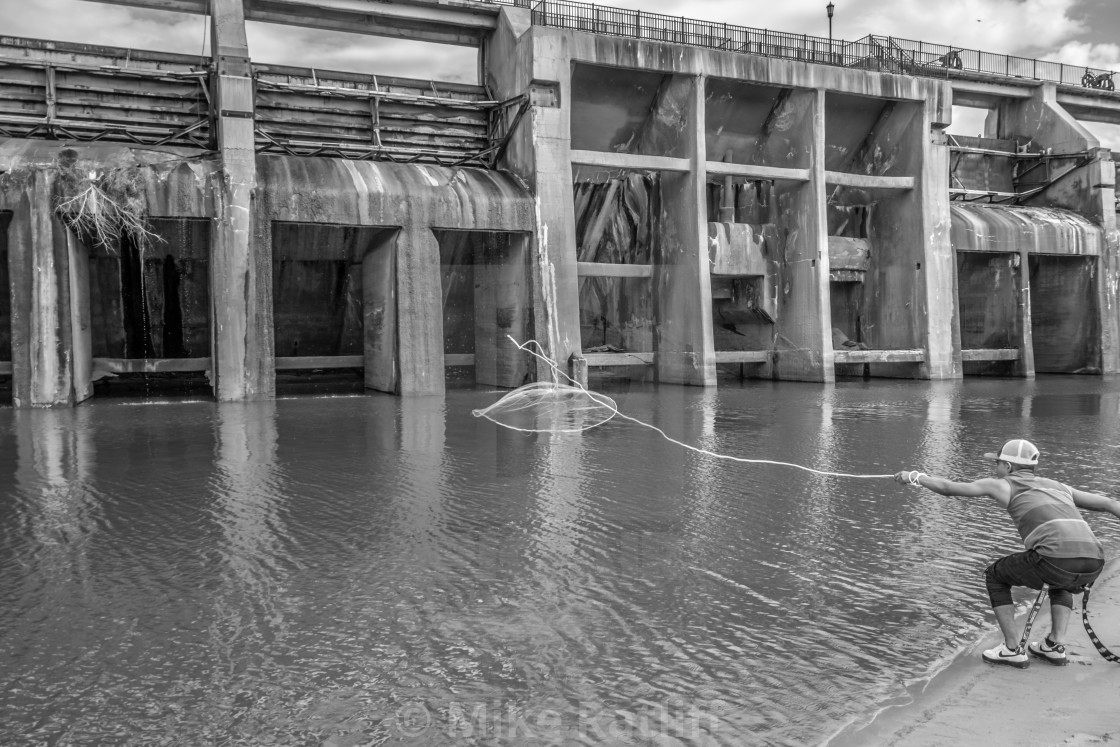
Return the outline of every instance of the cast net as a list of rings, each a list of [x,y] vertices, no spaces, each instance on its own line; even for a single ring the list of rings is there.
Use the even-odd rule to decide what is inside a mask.
[[[584,431],[607,422],[618,412],[615,402],[610,398],[579,386],[543,381],[528,384],[511,391],[487,408],[472,410],[475,417],[484,417],[503,427],[524,432],[546,432],[567,433]]]
[[[484,417],[502,427],[528,433],[575,433],[599,426],[617,417],[654,431],[668,441],[681,447],[713,458],[751,464],[765,464],[789,467],[820,475],[851,478],[892,478],[893,474],[858,474],[824,471],[788,462],[723,454],[700,448],[673,438],[658,427],[622,413],[610,397],[587,389],[560,369],[544,352],[543,348],[533,339],[522,344],[509,337],[517,347],[533,356],[550,368],[556,380],[531,383],[510,391],[490,406],[472,411],[474,417]]]

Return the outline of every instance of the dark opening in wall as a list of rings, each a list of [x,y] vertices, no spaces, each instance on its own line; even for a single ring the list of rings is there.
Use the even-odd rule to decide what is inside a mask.
[[[1099,326],[1098,295],[1096,291],[1098,258],[1089,256],[1033,255],[1029,258],[1030,284],[1030,310],[1035,371],[1039,373],[1099,374],[1101,370],[1101,350]]]
[[[275,222],[272,229],[274,346],[276,361],[276,385],[278,393],[362,392],[366,387],[394,392],[397,384],[395,265],[391,260],[396,229],[370,226],[283,222]],[[367,346],[374,350],[379,372],[376,382],[370,380],[371,371],[365,371]]]
[[[520,234],[477,231],[435,231],[440,250],[445,378],[447,386],[480,384],[509,387],[516,387],[528,382],[531,369],[527,355],[516,349],[516,344],[529,340],[532,328],[532,309],[527,258],[527,237]]]
[[[581,346],[585,353],[605,353],[652,352],[655,348],[655,309],[652,276],[658,238],[662,229],[662,175],[658,172],[627,171],[611,175],[586,167],[576,167],[574,175],[574,198],[579,287]]]
[[[571,148],[581,150],[675,157],[688,157],[687,119],[692,83],[688,76],[622,68],[577,63],[572,65],[571,88]]]
[[[10,279],[8,263],[9,252],[8,247],[8,228],[12,219],[12,213],[8,211],[0,211],[0,403],[10,404],[12,395],[12,374],[11,321],[11,302]]]
[[[86,236],[78,239],[87,248],[90,346],[93,363],[94,394],[101,396],[212,394],[208,373],[211,351],[210,314],[210,223],[208,219],[184,218],[150,218],[149,229],[156,237],[142,246],[126,235],[115,246],[106,246]]]
[[[1021,285],[1020,272],[1017,266],[1018,256],[1006,253],[962,252],[956,252],[961,350],[983,349],[998,350],[1017,348],[1022,335]],[[988,375],[1005,376],[1014,375],[1015,361],[967,361],[963,362],[963,374],[968,375]]]

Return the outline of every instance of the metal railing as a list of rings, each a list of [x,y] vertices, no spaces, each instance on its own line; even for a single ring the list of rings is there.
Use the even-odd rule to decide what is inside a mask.
[[[832,65],[931,77],[950,77],[955,73],[971,72],[1003,77],[1013,77],[1102,90],[1113,90],[1112,71],[967,49],[885,36],[871,35],[852,42],[808,35],[766,30],[568,0],[491,0],[497,3],[531,9],[533,24],[600,34],[665,42]]]

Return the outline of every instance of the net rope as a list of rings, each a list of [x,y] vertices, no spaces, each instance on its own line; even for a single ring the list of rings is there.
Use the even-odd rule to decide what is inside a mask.
[[[604,424],[616,416],[635,424],[654,431],[667,441],[682,448],[717,459],[749,464],[758,464],[788,467],[823,476],[862,479],[893,478],[894,474],[858,474],[820,470],[794,463],[767,459],[742,457],[715,452],[686,443],[672,437],[656,426],[623,413],[611,398],[588,389],[560,369],[537,341],[531,340],[521,343],[507,335],[518,348],[545,363],[557,377],[570,383],[542,381],[528,384],[513,390],[488,407],[471,411],[475,417],[484,417],[502,427],[523,432],[544,432],[565,433],[578,432]]]

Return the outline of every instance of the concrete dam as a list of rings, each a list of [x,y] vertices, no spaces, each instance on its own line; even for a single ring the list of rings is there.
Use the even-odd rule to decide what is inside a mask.
[[[826,382],[850,375],[943,380],[975,375],[1108,374],[1120,372],[1120,242],[1116,227],[1115,162],[1083,122],[1120,123],[1120,94],[1083,84],[1081,68],[875,36],[850,43],[570,2],[261,2],[181,0],[174,9],[209,15],[213,54],[205,57],[0,36],[0,374],[14,407],[72,406],[94,396],[107,382],[187,381],[221,401],[270,399],[284,376],[353,375],[366,389],[404,395],[441,394],[450,371],[485,386],[512,387],[549,375],[509,339],[533,340],[578,378],[631,377],[671,384],[716,386],[728,376]],[[478,83],[464,84],[256,64],[245,39],[248,19],[479,47]],[[987,111],[983,137],[949,135],[954,105]]]

